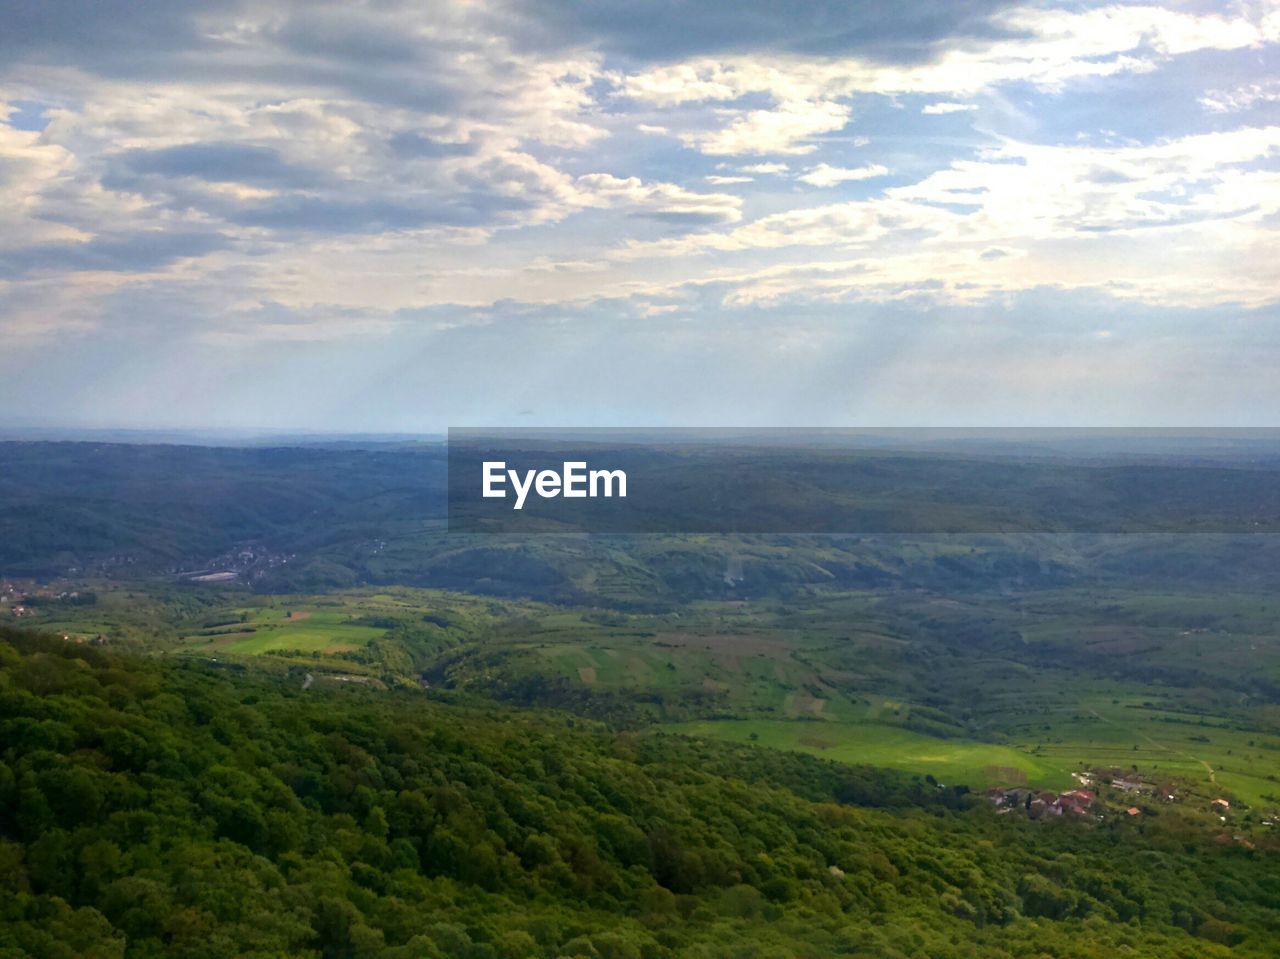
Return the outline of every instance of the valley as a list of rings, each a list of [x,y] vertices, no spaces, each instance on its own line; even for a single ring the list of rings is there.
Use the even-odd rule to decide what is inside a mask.
[[[1266,696],[1280,678],[1280,640],[1269,632],[1269,596],[1061,590],[966,595],[963,601],[919,592],[816,593],[805,600],[699,601],[657,614],[401,587],[370,587],[319,594],[251,594],[227,588],[96,584],[93,605],[37,604],[21,625],[119,649],[237,662],[261,669],[363,677],[383,688],[424,686],[441,692],[572,711],[616,724],[807,753],[847,763],[878,765],[978,790],[998,784],[1063,789],[1083,767],[1132,768],[1221,791],[1266,815],[1280,810],[1280,708]]]
[[[236,450],[23,444],[0,471],[0,832],[1,954],[58,957],[261,957],[775,959],[822,955],[964,959],[1078,957],[1268,958],[1280,929],[1273,858],[1280,853],[1280,641],[1275,594],[1280,548],[1271,534],[505,535],[449,533],[441,521],[439,455],[429,448]]]

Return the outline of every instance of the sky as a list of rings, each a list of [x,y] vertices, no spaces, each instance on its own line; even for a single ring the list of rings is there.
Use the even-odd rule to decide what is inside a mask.
[[[451,3],[182,0],[0,0],[0,425],[421,432],[475,425],[1280,425],[1280,1],[1123,3],[920,0],[913,3],[625,0],[465,0]]]

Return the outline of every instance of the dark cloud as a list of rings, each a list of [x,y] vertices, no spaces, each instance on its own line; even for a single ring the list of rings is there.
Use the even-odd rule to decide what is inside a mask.
[[[314,172],[287,163],[274,150],[257,146],[233,143],[208,142],[187,144],[154,150],[131,150],[117,156],[114,161],[115,174],[104,179],[104,184],[112,187],[126,185],[121,182],[131,176],[192,177],[210,182],[233,182],[261,186],[287,186],[297,188],[315,185],[325,178]]]
[[[229,12],[235,5],[227,0],[30,0],[0,0],[0,61],[30,60],[56,62],[125,64],[143,54],[152,56],[206,46],[208,41],[196,18]]]
[[[726,222],[730,219],[728,210],[652,210],[650,211],[637,211],[634,216],[650,219],[676,226],[699,226]]]
[[[447,142],[424,136],[415,132],[402,132],[391,137],[388,144],[392,152],[401,159],[438,158],[473,155],[479,147],[474,141],[460,142]]]
[[[424,46],[421,39],[402,30],[394,22],[371,20],[357,9],[350,11],[303,11],[302,15],[291,16],[279,27],[270,31],[269,35],[280,47],[305,56],[344,61],[357,61],[369,64],[386,63],[410,63],[422,56]]]
[[[359,99],[407,108],[447,112],[473,91],[461,90],[451,63],[459,43],[424,37],[410,27],[416,9],[408,4],[380,4],[376,15],[338,3],[298,3],[282,0],[251,5],[231,0],[0,0],[0,69],[26,64],[70,65],[95,76],[136,80],[252,83],[321,91],[341,90]],[[256,19],[262,22],[257,31],[228,37],[233,30],[247,30]]]
[[[251,202],[225,211],[223,215],[232,223],[286,232],[296,231],[313,233],[352,234],[421,229],[436,226],[471,226],[489,224],[498,216],[528,208],[529,202],[520,198],[479,193],[402,199],[352,199],[303,195],[292,195],[266,201]]]
[[[269,147],[225,142],[205,142],[148,150],[129,150],[108,158],[100,183],[108,189],[143,194],[175,210],[197,209],[235,227],[264,228],[284,234],[364,234],[435,227],[489,225],[548,200],[544,187],[526,169],[490,162],[485,169],[501,180],[519,182],[522,190],[500,190],[484,175],[465,173],[428,187],[398,185],[394,169],[373,180],[347,179],[317,169],[290,163]],[[440,143],[412,132],[391,138],[392,151],[428,159],[475,152],[475,145]],[[206,189],[203,183],[237,183],[271,189],[275,195],[267,198],[238,199]]]
[[[581,45],[640,61],[660,61],[737,52],[768,52],[827,56],[856,54],[887,61],[913,61],[927,58],[934,46],[951,38],[986,37],[1004,35],[992,21],[993,15],[1016,4],[1014,0],[914,0],[908,3],[884,3],[873,0],[815,0],[803,3],[756,0],[728,4],[693,0],[513,0],[506,9],[519,25],[512,33],[517,44],[543,49]]]
[[[541,51],[586,47],[641,62],[740,52],[772,52],[819,56],[856,54],[890,62],[921,61],[948,39],[1004,35],[992,18],[1016,0],[925,0],[892,4],[861,0],[813,0],[802,4],[769,0],[747,0],[730,5],[694,0],[496,0],[489,7],[458,8],[449,15],[454,24],[470,23],[476,53],[485,53],[484,33],[507,38],[516,50]],[[235,76],[272,80],[278,66],[217,35],[234,23],[242,4],[225,0],[0,0],[0,60],[71,63],[106,74]],[[389,102],[423,96],[429,101],[441,96],[447,85],[434,81],[442,62],[436,41],[408,27],[421,12],[413,4],[389,2],[363,6],[323,3],[295,4],[283,1],[247,7],[255,14],[266,12],[262,49],[290,61],[289,80],[340,83]],[[456,35],[449,43],[455,53],[461,40]]]
[[[12,279],[28,274],[49,271],[71,271],[145,272],[161,268],[179,259],[204,255],[227,246],[229,239],[214,233],[195,232],[148,231],[117,234],[106,234],[82,243],[53,243],[35,244],[7,251],[0,251],[0,277]]]

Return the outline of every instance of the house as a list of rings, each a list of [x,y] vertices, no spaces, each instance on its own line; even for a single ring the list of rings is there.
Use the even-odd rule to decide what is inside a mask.
[[[1126,811],[1127,815],[1131,817],[1137,816],[1141,814],[1141,810],[1137,807],[1129,807]]]
[[[1223,798],[1212,799],[1211,806],[1224,811],[1229,809],[1230,805],[1229,801]]]
[[[999,805],[1029,807],[1034,795],[1031,790],[1021,787],[1009,789],[997,790],[998,795],[992,795],[991,799]]]
[[[1093,793],[1086,790],[1074,790],[1063,793],[1059,800],[1070,805],[1085,808],[1091,806],[1097,796]]]

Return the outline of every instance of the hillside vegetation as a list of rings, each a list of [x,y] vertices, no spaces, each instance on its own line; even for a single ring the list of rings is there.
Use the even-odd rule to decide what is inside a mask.
[[[558,714],[436,702],[426,695],[339,688],[304,690],[291,678],[123,658],[28,634],[6,634],[0,644],[0,860],[0,957],[450,957],[783,957],[815,955],[917,957],[1269,956],[1280,929],[1280,885],[1273,852],[1217,846],[1173,815],[1136,827],[1120,821],[1100,829],[1002,819],[957,791],[898,776],[760,749],[748,751],[653,733],[618,733]]]
[[[376,449],[306,447],[244,449],[87,443],[0,442],[0,572],[16,576],[106,575],[114,578],[220,572],[263,592],[311,592],[368,583],[417,585],[572,603],[644,609],[668,608],[696,599],[794,595],[813,588],[870,589],[893,586],[961,590],[1002,585],[1102,584],[1117,576],[1175,582],[1273,582],[1280,565],[1280,536],[1136,534],[807,535],[514,536],[446,534],[446,457],[442,446],[408,444]],[[1009,528],[1058,529],[1061,511],[1094,510],[1099,529],[1116,529],[1151,510],[1146,479],[1176,488],[1173,512],[1140,528],[1219,528],[1224,515],[1235,525],[1255,512],[1274,524],[1277,467],[1270,461],[1215,468],[1134,465],[1106,472],[1053,463],[1017,467],[1001,461],[879,455],[838,458],[808,482],[805,510],[817,514],[849,498],[892,499],[905,524],[932,530],[931,511],[957,488],[978,490],[1018,518]],[[935,526],[938,530],[972,528],[962,514]],[[1224,505],[1218,496],[1224,478],[1239,487]],[[734,473],[752,473],[739,453],[731,465]],[[792,495],[775,489],[769,501]]]

